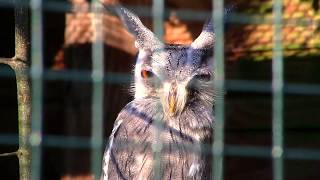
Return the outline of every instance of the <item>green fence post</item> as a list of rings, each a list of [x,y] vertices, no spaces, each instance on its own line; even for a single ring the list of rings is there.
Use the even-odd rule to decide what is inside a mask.
[[[91,171],[94,175],[94,179],[99,179],[101,174],[101,166],[103,150],[102,151],[103,139],[103,110],[104,88],[104,46],[103,23],[103,9],[101,3],[99,3],[99,0],[94,0],[92,3],[92,11],[94,14],[92,21],[92,24],[94,32],[94,40],[92,46],[92,72],[91,76],[93,84],[93,89],[91,111],[91,116],[92,121],[91,130],[91,137],[90,141],[91,147]]]
[[[212,12],[215,34],[216,36],[214,50],[214,69],[215,75],[214,86],[216,95],[215,104],[215,110],[214,133],[214,139],[212,153],[213,151],[213,180],[223,180],[224,152],[224,88],[225,84],[224,65],[224,16],[224,0],[213,0],[213,14]]]
[[[32,130],[31,134],[30,141],[32,148],[32,179],[35,180],[41,179],[41,152],[42,130],[42,97],[43,91],[42,86],[43,64],[43,56],[42,52],[43,48],[42,43],[43,39],[42,38],[42,0],[30,0],[31,14],[31,68],[32,96]]]
[[[273,7],[274,29],[274,43],[273,50],[272,73],[272,81],[273,103],[273,118],[272,122],[273,144],[272,150],[273,166],[273,176],[275,180],[283,180],[283,84],[284,86],[283,78],[283,65],[282,42],[282,0],[275,0]]]
[[[162,179],[161,158],[161,154],[163,147],[163,143],[161,140],[161,132],[163,128],[163,125],[161,121],[160,122],[160,117],[156,117],[155,120],[155,126],[156,124],[155,133],[155,144],[152,145],[153,149],[152,147],[154,158],[154,179],[156,180],[160,180]],[[164,7],[164,0],[153,0],[152,8],[153,26],[154,32],[160,39],[161,40],[163,39],[164,31],[163,27]]]

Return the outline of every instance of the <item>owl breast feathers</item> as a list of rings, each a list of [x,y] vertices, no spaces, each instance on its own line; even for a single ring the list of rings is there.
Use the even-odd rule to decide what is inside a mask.
[[[154,149],[160,140],[163,144],[159,160],[160,176],[164,179],[211,179],[211,156],[203,151],[203,144],[211,145],[212,140],[214,119],[213,114],[214,93],[213,88],[213,48],[215,36],[211,20],[207,21],[199,35],[190,46],[164,44],[148,29],[143,25],[138,17],[127,9],[121,6],[116,6],[115,10],[127,28],[135,36],[135,44],[139,51],[134,71],[134,81],[132,89],[134,100],[127,104],[118,115],[106,150],[104,155],[102,179],[135,179],[140,180],[153,179],[155,175],[155,166]],[[160,124],[161,129],[155,124]]]

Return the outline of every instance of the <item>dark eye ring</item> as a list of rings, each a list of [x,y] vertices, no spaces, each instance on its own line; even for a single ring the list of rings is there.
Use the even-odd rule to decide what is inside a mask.
[[[141,77],[145,79],[153,77],[153,75],[154,75],[152,71],[144,69],[142,70],[141,71]]]
[[[203,74],[199,74],[195,75],[195,78],[202,81],[210,81],[211,79],[211,75],[209,73],[205,73]]]

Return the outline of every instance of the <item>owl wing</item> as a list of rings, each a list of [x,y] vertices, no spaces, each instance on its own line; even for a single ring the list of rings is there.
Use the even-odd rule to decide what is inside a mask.
[[[132,112],[135,110],[132,101],[120,112],[117,118],[109,140],[109,144],[104,154],[103,166],[103,170],[102,174],[101,179],[105,180],[110,179],[152,179],[152,153],[150,144],[146,143],[151,141],[152,134],[150,134],[149,127],[151,122],[148,123],[148,120],[141,115]]]
[[[112,149],[115,137],[115,135],[118,131],[123,121],[122,119],[118,119],[118,117],[114,126],[111,134],[109,138],[109,143],[105,151],[103,158],[102,173],[101,178],[102,180],[106,180],[108,179],[109,163],[110,162]]]

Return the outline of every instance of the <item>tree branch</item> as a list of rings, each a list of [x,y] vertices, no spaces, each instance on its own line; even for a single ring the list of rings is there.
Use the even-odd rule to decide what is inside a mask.
[[[10,58],[0,58],[0,63],[9,65],[12,59]]]
[[[7,153],[4,153],[0,154],[0,157],[4,157],[15,156],[17,155],[17,151],[13,152]]]
[[[31,147],[29,140],[31,133],[31,89],[30,82],[28,74],[29,70],[30,54],[30,19],[28,7],[28,0],[15,0],[15,58],[10,65],[14,70],[16,75],[17,91],[18,113],[19,147],[18,153],[20,178],[22,180],[32,180],[31,171],[31,158],[32,154]]]

